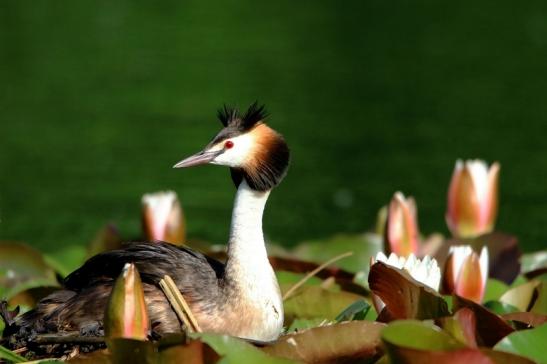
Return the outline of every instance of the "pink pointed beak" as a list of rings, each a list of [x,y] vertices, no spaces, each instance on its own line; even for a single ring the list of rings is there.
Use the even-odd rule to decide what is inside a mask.
[[[212,161],[212,160],[223,152],[223,150],[216,151],[201,151],[189,157],[184,159],[173,166],[173,168],[182,168],[206,164]]]

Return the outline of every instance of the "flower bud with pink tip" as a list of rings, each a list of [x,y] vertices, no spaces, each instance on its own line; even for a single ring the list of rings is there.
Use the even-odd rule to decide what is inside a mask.
[[[134,264],[130,263],[126,263],[121,274],[116,280],[111,293],[105,315],[104,325],[105,327],[105,335],[110,338],[127,338],[146,341],[150,327],[148,312],[144,296],[143,288],[139,273]]]
[[[144,233],[147,239],[152,240],[158,240],[180,245],[184,243],[185,235],[185,225],[183,212],[176,193],[172,191],[165,191],[153,193],[143,195],[142,200],[142,220]]]
[[[455,237],[466,238],[472,238],[492,231],[494,227],[498,206],[498,180],[500,167],[499,163],[493,163],[489,169],[485,161],[479,160],[469,160],[465,161],[457,160],[450,184],[448,194],[448,200],[446,216],[446,221],[450,230]]]
[[[447,293],[454,293],[460,296],[480,304],[483,299],[488,276],[488,248],[483,246],[480,256],[468,245],[450,247],[449,254],[445,266],[443,280],[443,290]]]
[[[385,249],[387,253],[394,253],[398,256],[407,257],[413,254],[418,254],[419,246],[419,233],[417,221],[417,214],[415,200],[411,197],[406,198],[401,192],[396,192],[391,201],[388,208],[387,220],[385,232]]]

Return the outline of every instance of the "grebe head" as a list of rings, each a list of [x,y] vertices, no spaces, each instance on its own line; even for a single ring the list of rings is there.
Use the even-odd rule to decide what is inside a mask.
[[[218,117],[224,127],[203,150],[177,163],[173,168],[181,168],[210,163],[230,167],[233,180],[237,187],[244,178],[251,188],[258,191],[266,191],[271,189],[281,182],[287,171],[289,162],[289,149],[282,136],[265,124],[266,113],[263,105],[259,106],[255,101],[241,117],[238,109],[225,106],[218,111]]]

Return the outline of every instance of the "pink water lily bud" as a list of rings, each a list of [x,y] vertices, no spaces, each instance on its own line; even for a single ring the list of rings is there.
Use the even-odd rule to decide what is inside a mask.
[[[407,198],[400,192],[396,192],[393,197],[389,205],[388,210],[386,227],[384,235],[385,237],[385,249],[387,253],[394,253],[399,256],[403,257],[407,257],[411,254],[417,254],[419,249],[419,233],[417,221],[417,213],[415,201],[411,196]]]
[[[443,280],[443,290],[447,293],[454,293],[460,296],[468,299],[480,304],[483,298],[488,276],[488,248],[483,246],[480,256],[468,245],[450,247],[449,254],[445,266]]]
[[[143,205],[142,216],[143,228],[146,238],[150,240],[159,240],[168,242],[179,245],[183,243],[185,239],[185,225],[183,212],[176,193],[172,191],[166,191],[147,194],[143,195],[142,200],[142,207]]]
[[[134,264],[127,263],[124,267],[122,272],[114,284],[105,315],[104,323],[105,329],[105,335],[110,338],[127,338],[139,340],[146,340],[148,335],[150,325],[147,308],[144,297],[144,293],[139,273]]]
[[[468,160],[464,162],[457,160],[449,187],[446,219],[447,225],[454,236],[462,238],[472,238],[492,231],[494,227],[498,206],[498,180],[500,167],[499,163],[494,162],[489,169],[485,161],[479,160]]]

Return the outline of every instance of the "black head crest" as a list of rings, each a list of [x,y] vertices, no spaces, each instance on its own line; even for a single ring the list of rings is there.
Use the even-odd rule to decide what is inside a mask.
[[[260,105],[256,102],[252,103],[242,117],[238,109],[224,105],[223,108],[218,110],[217,115],[218,119],[220,120],[224,127],[231,127],[242,132],[248,131],[261,121],[262,121],[268,116],[264,105]]]

